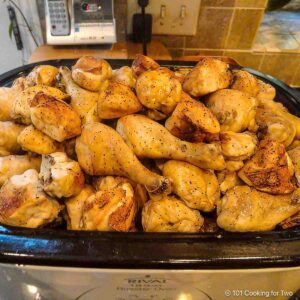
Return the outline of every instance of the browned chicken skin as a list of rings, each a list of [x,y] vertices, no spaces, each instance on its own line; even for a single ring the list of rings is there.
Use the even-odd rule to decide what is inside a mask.
[[[248,94],[253,97],[256,97],[260,90],[259,85],[257,78],[248,72],[247,71],[239,70],[235,70],[237,71],[233,71],[233,75],[232,82],[230,86],[231,89],[238,90],[244,93]]]
[[[56,67],[49,65],[39,65],[41,66],[37,66],[26,76],[25,85],[28,87],[38,85],[54,86],[56,81],[56,77],[58,74],[58,70]]]
[[[287,194],[292,192],[295,188],[291,181],[292,174],[291,165],[283,144],[267,139],[260,141],[257,151],[251,159],[246,162],[242,169],[238,173],[240,178],[249,185],[252,186],[261,191],[267,192],[271,194]]]
[[[100,123],[92,123],[87,125],[83,128],[81,136],[76,139],[76,151],[79,164],[88,175],[112,175],[125,176],[138,183],[145,185],[145,186],[149,192],[160,193],[170,193],[172,189],[170,180],[152,172],[142,165],[133,152],[126,144],[118,133],[110,127]]]
[[[169,178],[173,181],[174,193],[178,195],[180,199],[184,201],[187,206],[191,208],[196,209],[207,212],[212,211],[215,207],[220,195],[219,189],[219,185],[216,177],[214,173],[210,170],[203,170],[195,166],[185,162],[173,160],[168,160],[163,166],[163,175]]]
[[[257,100],[254,98],[244,93],[237,90],[223,89],[224,90],[219,90],[208,97],[206,104],[211,110],[217,118],[221,126],[221,131],[226,131],[241,132],[248,129],[255,132],[255,116],[257,105]]]
[[[102,190],[97,192],[86,199],[83,208],[83,229],[86,230],[115,231],[128,231],[132,227],[136,211],[136,203],[132,186],[128,183],[122,183],[116,187],[108,190]]]
[[[141,76],[138,77],[136,84],[136,93],[139,100],[146,108],[157,110],[165,114],[170,114],[174,110],[176,106],[179,102],[181,98],[182,87],[179,81],[174,77],[172,72],[165,68],[159,68],[161,69],[144,72]]]
[[[106,80],[110,79],[112,75],[112,71],[111,67],[107,61],[90,56],[85,56],[80,58],[72,68],[72,79],[81,87],[85,89],[93,92],[100,91],[102,87]]]
[[[194,210],[185,205],[182,201],[174,197],[170,196],[166,196],[161,200],[151,200],[146,203],[143,209],[142,216],[142,223],[144,231],[149,232],[198,232],[203,224],[204,220],[203,218],[197,210]]]
[[[117,130],[125,141],[138,157],[143,158],[151,158],[155,159],[164,158],[180,160],[186,161],[200,167],[221,170],[225,168],[225,163],[219,144],[189,143],[181,140],[175,137],[164,127],[158,123],[142,115],[129,115],[118,120],[117,126]]]
[[[228,191],[221,200],[218,209],[217,225],[228,231],[236,231],[240,232],[255,231],[262,231],[273,230],[277,224],[289,217],[300,211],[300,189],[297,189],[294,193],[286,195],[272,195],[258,191],[253,188],[246,186],[236,186]]]
[[[32,228],[36,228],[49,223],[56,219],[59,213],[62,208],[56,200],[46,195],[43,191],[40,183],[38,179],[38,175],[37,171],[32,169],[27,171],[20,175],[13,176],[1,187],[0,194],[0,222],[8,225]]]
[[[193,99],[186,94],[182,92],[182,97],[180,102],[176,107],[171,116],[166,120],[165,126],[173,135],[183,140],[194,142],[201,142],[204,140],[210,139],[214,137],[218,138],[218,134],[220,131],[220,127],[219,123],[217,119],[211,111],[202,103]]]
[[[135,59],[132,64],[131,68],[133,73],[136,78],[146,71],[151,70],[155,70],[159,68],[160,66],[159,64],[155,62],[152,58],[139,54],[137,54]]]
[[[183,84],[183,90],[189,94],[194,97],[200,97],[218,90],[226,88],[230,85],[232,75],[228,64],[217,59],[207,57],[198,62],[196,66],[186,75]]]
[[[116,82],[110,81],[99,95],[97,105],[97,109],[98,115],[100,119],[112,119],[117,118],[140,111],[142,108],[142,106],[138,99],[131,89],[127,86],[123,84]]]

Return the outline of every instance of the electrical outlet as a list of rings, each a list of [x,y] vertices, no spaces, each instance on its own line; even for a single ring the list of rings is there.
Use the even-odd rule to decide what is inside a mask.
[[[149,0],[149,4],[146,8],[146,13],[152,14],[153,19],[152,30],[152,34],[171,35],[189,35],[191,36],[196,34],[197,28],[198,18],[200,6],[200,0]],[[127,32],[130,33],[132,32],[132,16],[136,13],[140,13],[141,9],[138,5],[138,0],[127,0]]]

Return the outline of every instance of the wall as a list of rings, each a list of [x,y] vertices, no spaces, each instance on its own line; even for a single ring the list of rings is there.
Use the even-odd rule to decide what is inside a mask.
[[[8,1],[4,1],[0,0],[0,38],[1,42],[0,53],[0,74],[11,69],[22,65],[26,63],[29,57],[32,52],[36,47],[25,25],[23,20],[15,8],[16,12],[24,48],[22,51],[18,51],[15,45],[14,37],[11,41],[8,32],[9,25],[10,23],[7,10]],[[31,0],[15,0],[16,4],[18,4],[26,17],[28,21],[39,44],[43,43],[41,32],[40,24],[35,1]]]

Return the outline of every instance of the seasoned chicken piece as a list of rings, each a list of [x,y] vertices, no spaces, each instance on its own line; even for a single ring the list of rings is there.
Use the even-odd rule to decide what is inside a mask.
[[[281,222],[281,223],[278,225],[284,229],[292,228],[300,225],[300,212],[299,212],[295,214]]]
[[[255,115],[257,106],[257,102],[255,98],[248,96],[248,95],[237,90],[224,89],[216,92],[209,96],[207,100],[207,105],[212,111],[217,118],[221,126],[221,131],[226,131],[241,132],[247,129],[247,128],[252,131],[256,129],[255,124]]]
[[[105,60],[90,56],[85,56],[80,58],[72,68],[72,77],[75,82],[81,87],[87,90],[95,92],[96,91],[100,91],[105,81],[109,79],[112,75],[112,69],[108,62]]]
[[[14,105],[16,97],[23,91],[24,87],[24,78],[21,77],[14,81],[12,88],[4,87],[0,87],[0,108],[1,106],[0,113],[0,121],[8,121],[13,120],[13,119],[11,115]]]
[[[83,228],[83,209],[85,202],[90,196],[94,194],[94,191],[91,185],[85,185],[82,189],[78,195],[68,198],[65,202],[67,213],[66,217],[67,219],[67,228],[70,230],[82,230]]]
[[[171,182],[166,178],[150,171],[142,165],[133,152],[126,144],[121,137],[115,130],[108,126],[100,123],[91,123],[84,126],[81,135],[76,140],[76,151],[79,163],[86,173],[90,175],[114,175],[127,177],[139,184],[145,185],[148,191],[156,193],[170,193],[172,189]]]
[[[217,119],[214,115],[204,104],[193,99],[186,94],[182,92],[182,99],[176,107],[171,116],[166,120],[165,126],[173,135],[183,140],[194,142],[200,142],[213,136],[217,136],[220,131],[220,127],[219,123]]]
[[[41,157],[32,157],[28,155],[8,155],[10,156],[0,157],[0,186],[2,186],[4,182],[14,175],[19,175],[23,173],[27,170],[30,169],[34,169],[38,171],[40,170],[41,161]]]
[[[220,193],[218,181],[213,171],[209,170],[203,170],[195,166],[185,162],[173,160],[170,160],[163,165],[163,175],[169,178],[173,181],[174,193],[178,195],[185,203],[188,207],[199,210],[207,212],[214,210],[216,204],[220,197]]]
[[[240,232],[261,231],[266,231],[273,230],[275,226],[287,218],[300,211],[300,189],[297,189],[294,193],[286,195],[272,195],[258,191],[253,188],[246,186],[236,186],[228,191],[221,200],[218,209],[218,215],[217,222],[218,226],[228,231]]]
[[[50,223],[56,219],[62,207],[56,200],[48,196],[43,192],[41,184],[38,178],[38,171],[31,169],[25,172],[21,175],[12,176],[0,189],[0,222],[7,225],[34,228],[40,227]]]
[[[82,123],[85,124],[89,122],[98,122],[99,118],[97,112],[97,103],[99,96],[99,92],[91,92],[84,89],[77,85],[73,80],[71,76],[71,71],[66,67],[60,67],[60,73],[62,76],[62,82],[64,85],[67,93],[70,95],[71,99],[70,105],[74,110],[80,117],[82,119]]]
[[[260,104],[260,107],[267,110],[272,111],[273,114],[281,116],[287,120],[291,122],[295,125],[296,130],[295,139],[300,139],[300,118],[294,115],[289,113],[285,107],[280,103],[272,101],[267,101],[262,104]]]
[[[59,150],[63,150],[63,146],[42,132],[34,127],[35,126],[30,125],[23,129],[19,135],[18,134],[17,141],[18,143],[24,150],[37,153],[40,154],[48,154],[59,151]]]
[[[258,131],[258,138],[268,138],[276,141],[283,144],[287,147],[292,143],[296,134],[296,128],[295,124],[288,119],[283,116],[277,115],[271,110],[269,109],[258,108],[256,113],[256,117],[255,117],[257,125],[259,126]]]
[[[173,75],[169,70],[165,68],[160,69],[151,71],[144,72],[141,76],[138,77],[136,84],[136,90],[137,96],[140,102],[146,107],[150,109],[154,109],[165,114],[170,114],[175,108],[181,97],[182,88],[180,83]]]
[[[32,102],[30,110],[31,118],[33,125],[38,129],[53,139],[59,142],[69,139],[78,135],[81,133],[81,121],[79,115],[72,109],[70,105],[56,98],[44,94],[38,95],[34,98],[42,98],[43,101]]]
[[[89,197],[85,202],[83,209],[83,229],[86,230],[111,231],[119,231],[126,232],[133,226],[136,209],[136,203],[134,197],[133,187],[128,183],[124,183],[115,188],[107,190],[99,191],[95,194]]]
[[[258,142],[256,136],[249,132],[237,133],[230,131],[220,132],[220,137],[222,152],[225,157],[230,160],[236,160],[241,161],[250,158],[254,154]]]
[[[244,166],[244,162],[242,161],[236,161],[230,160],[226,160],[225,162],[226,166],[226,170],[229,172],[234,172],[239,170]]]
[[[289,157],[291,160],[293,164],[295,172],[295,176],[297,181],[297,186],[300,187],[300,146],[297,147],[287,152]]]
[[[263,103],[274,100],[274,99],[276,95],[276,91],[274,87],[269,84],[265,83],[261,80],[258,80],[258,84],[259,88],[258,95],[257,93],[256,98],[260,104]]]
[[[230,84],[232,76],[230,69],[228,64],[217,59],[207,57],[198,62],[196,66],[186,75],[183,84],[183,90],[192,96],[196,97],[200,97],[207,94],[217,91],[217,90],[227,88]]]
[[[260,90],[259,84],[257,78],[253,75],[246,71],[240,70],[235,70],[234,72],[233,70],[233,75],[232,82],[230,86],[231,89],[238,90],[244,93],[248,94],[253,97],[256,97]]]
[[[129,115],[118,120],[117,126],[117,130],[125,141],[138,157],[143,158],[152,158],[154,159],[165,158],[186,161],[202,168],[210,168],[212,169],[221,170],[225,168],[225,162],[221,152],[221,147],[217,144],[191,143],[183,141],[175,137],[164,127],[158,123],[142,115]]]
[[[113,71],[113,74],[111,80],[125,85],[133,89],[135,88],[136,80],[136,79],[131,68],[127,66],[123,66],[123,67]]]
[[[117,118],[140,111],[143,107],[131,89],[127,86],[117,82],[110,81],[103,90],[100,94],[97,104],[97,110],[99,118],[104,119],[112,119]]]
[[[29,125],[31,124],[31,117],[30,108],[33,102],[37,102],[38,101],[42,102],[44,99],[40,97],[36,97],[37,94],[43,94],[49,96],[55,97],[55,98],[63,101],[69,98],[69,95],[62,92],[58,89],[53,87],[38,85],[31,87],[25,89],[25,90],[18,94],[14,103],[11,113],[12,118],[17,120],[19,122]]]
[[[5,122],[0,122],[0,156],[4,156],[12,154],[17,154],[21,149],[20,145],[18,144],[17,139],[20,133],[25,127],[21,125],[19,125],[9,121]]]
[[[41,170],[39,176],[43,184],[43,188],[45,192],[51,196],[60,198],[65,197],[69,197],[78,195],[84,186],[84,175],[79,165],[76,161],[69,159],[64,152],[57,152],[47,155],[43,155],[42,158]]]
[[[222,171],[217,174],[217,176],[220,188],[221,193],[224,194],[229,190],[234,187],[239,185],[243,185],[243,183],[238,176],[236,172],[232,172]]]
[[[145,232],[199,232],[200,229],[204,222],[204,220],[200,213],[196,210],[194,210],[185,205],[182,201],[174,197],[170,196],[166,196],[161,200],[157,201],[153,200],[148,201],[145,205],[142,212],[142,222],[143,228]]]
[[[147,114],[146,114],[150,119],[158,121],[166,119],[168,116],[165,114],[157,110],[153,109],[147,109]]]
[[[253,157],[245,163],[243,167],[238,174],[241,179],[250,186],[254,186],[256,189],[273,194],[287,194],[292,192],[295,188],[291,181],[291,178],[293,174],[293,168],[286,152],[283,144],[267,139],[260,142],[257,150]]]
[[[151,58],[150,57],[139,54],[137,54],[134,61],[133,62],[131,67],[133,74],[136,78],[146,71],[151,70],[155,70],[159,68],[161,66],[157,63]]]
[[[25,85],[28,87],[38,85],[54,86],[55,85],[56,77],[58,74],[58,70],[56,67],[49,65],[41,65],[34,67],[34,69],[26,76]]]
[[[137,207],[136,216],[138,221],[140,221],[140,217],[141,211],[144,205],[148,200],[148,195],[147,191],[143,185],[135,183],[135,182],[127,178],[118,176],[104,176],[102,177],[94,177],[93,180],[93,186],[96,190],[97,191],[103,191],[113,189],[125,183],[129,183],[132,187],[134,191],[134,196],[136,203]]]

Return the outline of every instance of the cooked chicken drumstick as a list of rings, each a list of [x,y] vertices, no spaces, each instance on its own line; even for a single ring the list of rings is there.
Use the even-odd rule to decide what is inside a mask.
[[[115,175],[127,177],[138,183],[145,185],[149,192],[158,193],[171,193],[171,182],[166,178],[150,171],[142,165],[133,152],[126,144],[118,133],[110,127],[100,123],[92,123],[84,126],[81,135],[76,140],[76,151],[79,163],[86,173],[90,175]]]
[[[200,167],[221,170],[225,168],[225,162],[221,152],[221,147],[217,144],[188,143],[175,137],[164,127],[158,123],[142,115],[129,115],[118,120],[117,126],[117,130],[136,155],[141,158],[151,158],[155,159],[162,158],[166,158],[186,161]]]

